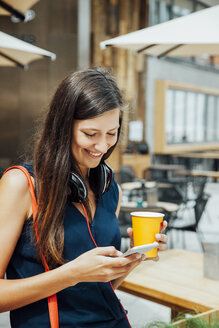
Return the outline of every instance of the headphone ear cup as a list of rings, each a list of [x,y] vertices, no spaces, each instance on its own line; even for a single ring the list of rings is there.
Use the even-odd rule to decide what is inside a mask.
[[[71,202],[78,202],[80,203],[84,201],[84,199],[86,199],[88,195],[88,190],[85,182],[83,178],[78,174],[74,172],[70,172],[69,189],[69,193],[68,197]]]
[[[114,177],[114,173],[110,166],[104,162],[102,162],[95,168],[90,169],[89,180],[90,186],[93,191],[96,195],[100,195],[103,194],[109,190],[112,184]]]

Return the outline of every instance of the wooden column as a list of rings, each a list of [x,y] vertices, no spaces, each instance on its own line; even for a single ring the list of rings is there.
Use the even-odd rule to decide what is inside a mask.
[[[92,66],[102,66],[109,67],[116,78],[119,87],[122,91],[127,102],[129,110],[124,112],[124,121],[121,141],[120,146],[121,150],[124,151],[128,142],[128,121],[138,119],[142,121],[145,127],[145,80],[146,64],[144,56],[136,56],[132,51],[110,47],[103,51],[99,48],[99,42],[146,27],[148,23],[148,10],[149,0],[91,0],[91,7],[92,16],[91,23],[91,50]],[[121,159],[118,157],[117,162]],[[119,156],[118,151],[117,156]]]

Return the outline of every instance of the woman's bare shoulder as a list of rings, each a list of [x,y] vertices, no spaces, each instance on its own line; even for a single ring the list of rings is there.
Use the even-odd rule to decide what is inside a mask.
[[[28,181],[26,177],[22,171],[18,169],[12,169],[8,171],[2,176],[0,183],[3,188],[11,189],[15,189],[19,191],[20,192],[26,192],[28,189]]]
[[[19,216],[22,220],[29,217],[32,212],[32,203],[28,185],[28,181],[25,175],[21,170],[17,169],[11,169],[4,174],[0,181],[0,205],[2,209],[2,212],[6,212],[7,216],[14,217],[15,213]]]

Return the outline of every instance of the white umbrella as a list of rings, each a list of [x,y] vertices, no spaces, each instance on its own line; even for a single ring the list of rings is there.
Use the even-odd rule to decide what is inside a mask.
[[[103,49],[110,46],[134,50],[137,53],[143,53],[160,57],[161,56],[167,56],[171,57],[178,56],[193,56],[206,54],[211,55],[219,55],[219,5],[217,5],[173,20],[143,29],[101,42],[99,46]]]
[[[27,68],[28,64],[33,61],[40,59],[44,57],[48,57],[52,60],[56,60],[56,55],[53,53],[25,42],[0,31],[0,66],[18,66],[23,68]]]
[[[33,5],[39,1],[40,0],[0,0],[0,15],[12,15],[19,19],[24,20],[26,21],[28,17],[27,15],[28,11]]]

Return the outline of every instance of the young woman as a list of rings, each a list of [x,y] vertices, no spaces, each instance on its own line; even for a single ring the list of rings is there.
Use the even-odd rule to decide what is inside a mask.
[[[35,147],[33,164],[23,165],[31,174],[37,196],[38,208],[36,221],[38,241],[33,227],[32,204],[27,179],[22,171],[14,168],[6,172],[0,182],[0,312],[11,310],[10,317],[12,327],[33,328],[42,328],[50,326],[47,297],[57,293],[57,298],[60,327],[81,327],[121,328],[130,327],[125,311],[113,291],[129,272],[145,258],[140,255],[133,255],[125,258],[120,251],[120,234],[117,220],[121,196],[121,192],[113,178],[113,172],[104,161],[112,152],[118,140],[121,126],[123,105],[121,94],[114,80],[105,69],[89,69],[71,74],[64,79],[58,88],[52,100],[42,132]],[[165,249],[166,235],[159,234],[160,250]],[[45,272],[43,258],[45,258],[51,271]],[[132,241],[132,228],[127,231]],[[7,279],[3,279],[6,271]]]

